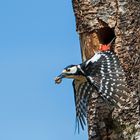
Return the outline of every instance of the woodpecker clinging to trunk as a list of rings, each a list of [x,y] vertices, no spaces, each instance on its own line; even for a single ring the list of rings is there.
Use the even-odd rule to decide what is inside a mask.
[[[109,51],[99,51],[101,52],[96,52],[94,56],[90,59],[78,65],[71,65],[66,67],[58,77],[56,77],[55,82],[59,84],[62,80],[64,78],[70,78],[74,79],[73,84],[75,101],[76,109],[76,120],[79,127],[79,123],[84,130],[85,120],[86,116],[87,118],[87,107],[90,96],[95,90],[98,92],[98,96],[102,97],[103,99],[110,107],[127,108],[127,104],[131,103],[130,102],[130,99],[128,90],[126,86],[124,72],[121,66],[118,58],[113,52]]]

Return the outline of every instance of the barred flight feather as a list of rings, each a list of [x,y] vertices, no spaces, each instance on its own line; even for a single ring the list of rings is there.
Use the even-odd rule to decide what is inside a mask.
[[[87,117],[87,108],[88,98],[90,94],[94,92],[94,90],[95,90],[93,86],[90,85],[88,81],[86,82],[82,82],[78,80],[74,80],[73,82],[74,94],[75,99],[76,113],[76,130],[77,128],[79,133],[80,129],[80,125],[84,131],[84,127],[86,124],[86,120],[85,120]]]
[[[102,98],[106,100],[121,108],[128,104],[130,102],[129,91],[126,85],[124,72],[121,66],[117,56],[113,53],[109,51],[101,53],[100,52],[101,57],[100,58],[97,62],[91,63],[89,63],[87,64],[85,74],[88,73],[88,76],[87,77],[91,84],[93,84],[95,87],[96,85],[97,90]],[[98,77],[98,81],[97,79]]]

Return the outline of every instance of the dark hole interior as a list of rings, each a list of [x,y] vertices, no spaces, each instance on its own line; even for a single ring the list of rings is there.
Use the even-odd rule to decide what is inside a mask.
[[[113,38],[114,40],[115,35],[114,28],[105,27],[100,29],[97,31],[97,34],[99,38],[100,43],[102,44],[106,44],[106,45],[110,43],[112,40]]]

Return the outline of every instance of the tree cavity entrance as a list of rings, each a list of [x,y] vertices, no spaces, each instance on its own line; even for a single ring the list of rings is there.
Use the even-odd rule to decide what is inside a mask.
[[[110,43],[115,37],[115,35],[114,28],[106,27],[100,29],[98,29],[97,34],[97,35],[99,39],[100,44],[102,44],[106,45]]]

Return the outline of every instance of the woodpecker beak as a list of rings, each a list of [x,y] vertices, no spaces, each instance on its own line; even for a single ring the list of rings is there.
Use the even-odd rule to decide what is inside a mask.
[[[61,73],[63,74],[61,74],[55,78],[55,82],[56,84],[60,84],[62,81],[62,80],[65,76],[65,74]]]

